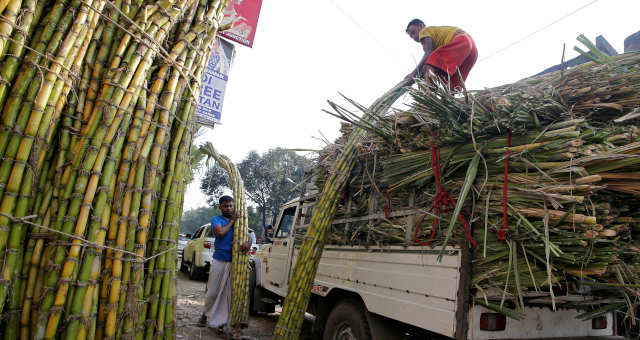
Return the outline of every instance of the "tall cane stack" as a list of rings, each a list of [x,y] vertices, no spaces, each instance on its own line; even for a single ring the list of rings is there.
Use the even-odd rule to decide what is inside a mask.
[[[210,149],[214,158],[220,165],[228,173],[234,197],[235,209],[239,216],[234,225],[234,239],[232,251],[232,295],[231,326],[238,328],[248,323],[249,311],[249,262],[248,255],[239,250],[249,240],[247,207],[243,181],[239,172],[236,166],[227,156],[219,154],[211,145]]]
[[[189,152],[194,129],[193,116],[201,80],[227,1],[110,1],[100,0],[16,1],[0,1],[0,106],[2,114],[0,133],[0,261],[2,268],[0,291],[0,336],[8,339],[174,339],[176,331],[176,243],[182,206]]]
[[[626,54],[613,58],[605,57],[581,36],[580,40],[593,50],[594,62],[567,70],[491,89],[460,94],[452,93],[437,81],[421,82],[410,90],[410,107],[383,115],[361,117],[332,102],[332,114],[346,121],[337,142],[320,153],[314,184],[325,190],[337,190],[342,199],[336,208],[336,220],[372,215],[369,219],[352,219],[348,222],[335,222],[328,234],[328,244],[372,246],[398,245],[434,247],[441,251],[448,245],[461,246],[466,242],[474,245],[472,292],[474,302],[514,318],[522,318],[523,307],[578,308],[584,312],[579,316],[586,320],[614,310],[632,321],[640,299],[640,263],[638,235],[640,228],[640,85],[640,54]],[[356,163],[347,180],[347,189],[335,187],[325,174],[351,145],[351,136],[358,136]],[[303,245],[311,230],[297,230],[297,241]],[[294,274],[291,287],[298,281],[307,282],[307,277]],[[314,210],[314,217],[325,213],[322,207]],[[371,201],[377,201],[377,210],[371,211]]]
[[[325,243],[331,229],[331,224],[335,214],[341,194],[344,190],[348,175],[352,170],[357,160],[357,151],[356,146],[360,139],[365,133],[366,129],[356,129],[349,137],[347,144],[332,166],[326,183],[317,204],[308,230],[304,238],[288,289],[282,312],[277,324],[274,339],[298,339],[311,293],[310,289],[314,280]],[[401,82],[375,102],[364,115],[363,120],[373,119],[372,117],[384,114],[395,101],[405,92]]]

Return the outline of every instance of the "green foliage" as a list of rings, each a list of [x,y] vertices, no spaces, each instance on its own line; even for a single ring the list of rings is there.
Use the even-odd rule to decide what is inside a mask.
[[[264,229],[261,223],[261,218],[260,214],[256,208],[252,206],[248,206],[247,211],[249,222],[249,223],[248,227],[253,230],[256,236],[256,237],[260,237],[262,234]]]
[[[218,200],[225,192],[225,190],[230,190],[228,176],[225,170],[216,162],[208,167],[202,179],[200,186],[201,191],[207,196],[207,201],[209,205],[214,206],[218,204]]]
[[[205,224],[210,222],[212,217],[220,214],[219,208],[215,207],[201,207],[186,211],[183,214],[181,224],[181,233],[189,234],[193,234],[199,227]]]
[[[210,222],[212,217],[220,214],[220,211],[216,205],[212,207],[201,207],[185,211],[183,214],[181,225],[181,233],[192,234],[201,226]],[[256,208],[252,206],[248,206],[247,210],[249,222],[249,226],[254,232],[257,237],[261,236],[264,228],[261,224],[260,215]]]
[[[306,168],[310,167],[310,161],[304,157],[297,154],[293,151],[277,148],[268,151],[261,155],[254,151],[249,152],[245,158],[237,165],[243,179],[247,196],[256,206],[261,219],[254,224],[251,220],[251,213],[249,227],[255,230],[257,236],[262,235],[256,229],[259,224],[260,228],[271,223],[282,205],[300,193],[292,191],[296,184],[303,180]],[[201,189],[206,196],[210,204],[216,202],[218,198],[229,186],[225,173],[216,163],[209,166],[202,180]],[[206,153],[207,143],[199,148]]]

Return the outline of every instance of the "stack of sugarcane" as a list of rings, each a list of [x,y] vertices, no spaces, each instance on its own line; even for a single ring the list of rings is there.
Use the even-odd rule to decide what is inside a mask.
[[[363,129],[355,129],[349,137],[344,149],[340,152],[330,170],[326,170],[327,180],[320,197],[314,209],[316,211],[312,216],[308,230],[303,240],[288,289],[284,305],[275,330],[274,339],[298,339],[301,330],[311,293],[310,289],[314,281],[324,246],[331,229],[331,225],[337,208],[340,194],[345,188],[348,175],[352,170],[357,159],[357,151],[356,146],[360,141],[361,136],[367,131]],[[364,110],[363,120],[374,119],[378,116],[384,114],[389,108],[405,91],[401,82],[371,105],[369,109]]]
[[[248,219],[244,187],[242,178],[235,164],[227,157],[218,153],[212,145],[208,145],[213,157],[228,174],[233,192],[235,204],[235,211],[239,215],[234,225],[234,238],[232,256],[232,304],[231,324],[237,330],[242,326],[248,324],[249,308],[249,276],[248,255],[240,251],[240,247],[249,240],[248,229]]]
[[[411,102],[408,109],[374,117],[362,118],[332,102],[332,114],[346,121],[338,141],[320,153],[314,184],[323,189],[326,185],[326,173],[339,157],[341,146],[358,128],[368,132],[357,144],[358,160],[348,179],[348,187],[343,192],[327,243],[341,245],[421,245],[443,249],[447,245],[461,246],[465,240],[474,245],[473,280],[474,302],[520,319],[523,306],[579,307],[586,311],[581,317],[590,318],[610,310],[622,310],[632,314],[640,296],[640,244],[637,239],[640,228],[640,84],[640,54],[628,54],[612,58],[601,55],[586,39],[580,38],[592,51],[594,62],[559,72],[473,93],[454,94],[436,81],[422,82],[410,90]],[[347,217],[376,215],[372,218],[347,221]]]
[[[6,339],[165,339],[174,339],[176,330],[176,243],[182,206],[189,151],[194,130],[193,116],[205,66],[227,1],[181,0],[151,1],[61,0],[38,1],[0,0],[0,108],[2,116],[0,132],[0,259],[2,274],[0,278],[0,335]]]

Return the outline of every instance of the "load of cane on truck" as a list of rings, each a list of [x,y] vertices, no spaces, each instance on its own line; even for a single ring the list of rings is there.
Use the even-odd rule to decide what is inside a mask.
[[[577,67],[485,90],[454,93],[436,81],[420,82],[409,91],[405,104],[375,114],[352,101],[353,109],[331,102],[331,114],[343,120],[340,137],[320,152],[312,180],[321,191],[352,134],[360,129],[366,132],[356,143],[357,160],[347,179],[334,220],[345,221],[332,225],[325,244],[371,246],[422,246],[443,252],[446,246],[465,247],[473,252],[471,301],[515,319],[523,317],[523,307],[579,308],[585,320],[616,310],[630,317],[638,306],[640,265],[640,53],[626,54],[614,58],[595,52],[594,61]],[[305,229],[296,230],[299,243],[305,238]],[[375,219],[354,217],[370,215],[372,210],[378,213]],[[357,108],[367,113],[364,119],[356,113]]]

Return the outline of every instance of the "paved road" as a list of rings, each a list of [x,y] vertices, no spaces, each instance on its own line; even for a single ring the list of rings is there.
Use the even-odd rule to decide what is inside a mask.
[[[178,326],[177,339],[191,340],[210,339],[226,339],[218,335],[216,331],[205,327],[198,327],[196,324],[201,314],[203,304],[205,287],[206,282],[202,280],[197,281],[189,280],[188,276],[184,273],[179,272],[178,275],[177,297],[178,301],[177,310],[177,318]],[[279,308],[277,308],[276,313],[257,316],[251,316],[249,322],[249,327],[243,331],[243,335],[247,335],[249,339],[264,340],[271,340],[279,314]],[[311,326],[311,322],[305,322],[302,339],[310,339],[309,335]]]

